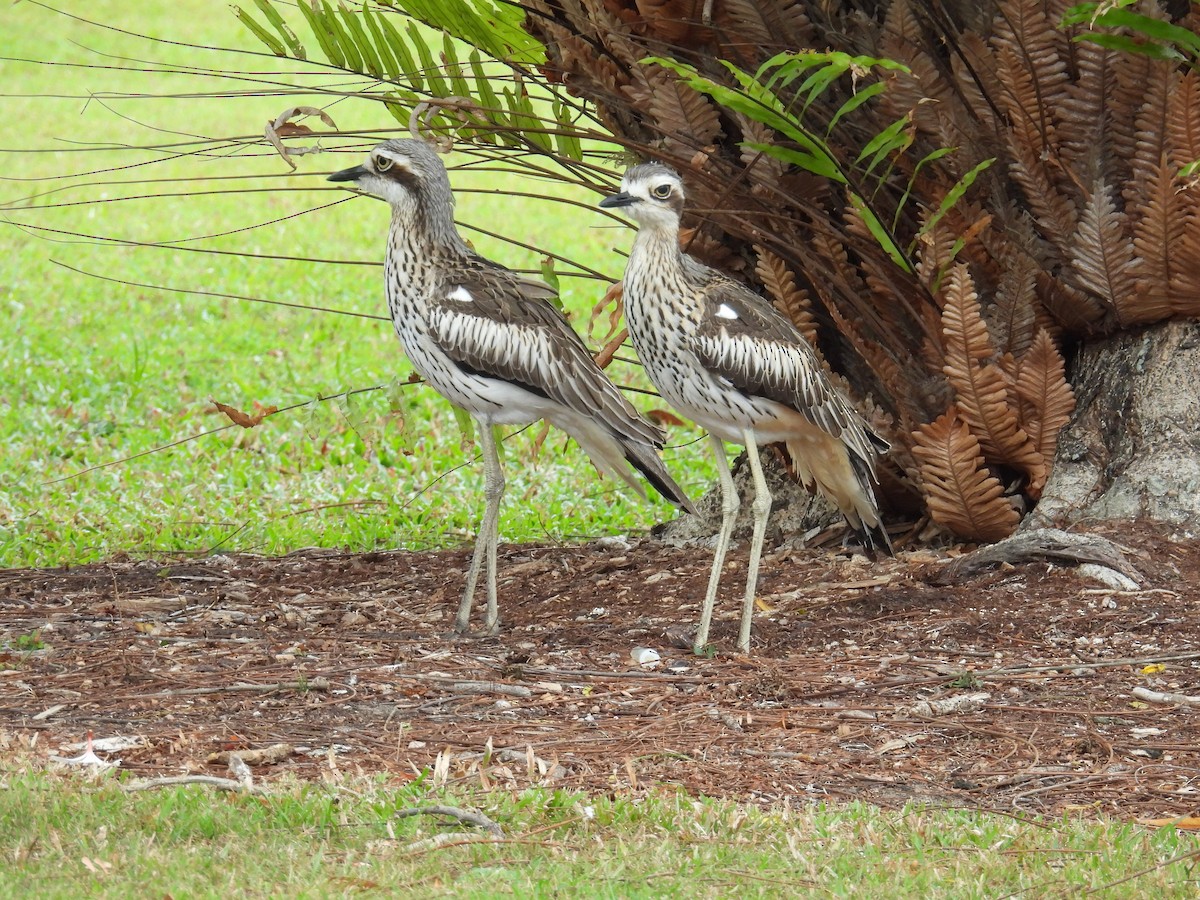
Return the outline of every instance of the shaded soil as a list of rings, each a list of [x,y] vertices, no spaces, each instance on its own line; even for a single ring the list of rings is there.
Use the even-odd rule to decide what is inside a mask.
[[[70,756],[89,730],[100,740],[125,737],[135,746],[104,753],[139,775],[227,774],[215,753],[276,747],[274,761],[251,766],[260,781],[288,773],[315,779],[332,769],[411,778],[427,767],[437,779],[510,788],[538,784],[603,792],[671,785],[693,792],[764,802],[861,799],[891,806],[913,798],[1016,812],[1158,817],[1200,813],[1200,710],[1180,702],[1143,702],[1133,689],[1200,695],[1200,541],[1178,542],[1127,527],[1099,531],[1124,544],[1147,581],[1142,591],[1119,592],[1049,562],[1007,567],[947,587],[935,583],[947,555],[918,551],[878,563],[821,550],[780,551],[764,560],[753,658],[733,653],[745,557],[733,553],[714,625],[715,657],[697,657],[684,648],[707,582],[709,550],[613,541],[574,547],[509,546],[500,548],[501,635],[493,638],[448,636],[469,555],[464,551],[348,555],[309,551],[278,559],[221,556],[183,563],[120,562],[66,569],[0,571],[0,751]],[[658,650],[661,662],[644,668],[630,659],[635,646]],[[37,631],[45,649],[28,650]]]

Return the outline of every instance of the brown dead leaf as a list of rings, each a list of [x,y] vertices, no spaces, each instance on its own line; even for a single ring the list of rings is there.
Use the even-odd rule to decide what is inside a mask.
[[[628,335],[628,331],[622,327],[619,332],[614,335],[599,352],[594,358],[597,365],[602,369],[607,367],[622,344]]]
[[[686,427],[687,422],[668,410],[655,408],[645,413],[646,417],[658,424],[666,426],[677,427]]]
[[[266,417],[278,412],[278,408],[273,405],[262,407],[260,412],[250,415],[238,409],[215,400],[210,400],[215,406],[217,411],[226,415],[232,423],[248,429],[259,426]]]
[[[621,317],[624,309],[623,298],[623,281],[618,281],[610,286],[602,298],[593,307],[589,315],[587,326],[587,331],[590,335],[605,309],[609,309],[608,320],[608,330],[603,339],[606,343],[617,333]]]
[[[281,140],[285,137],[301,137],[316,134],[308,125],[290,121],[298,116],[315,116],[331,128],[336,130],[336,124],[330,115],[320,108],[305,106],[295,106],[284,110],[272,121],[268,121],[264,130],[264,136],[293,170],[297,167],[292,157],[320,151],[320,147],[287,147]]]
[[[1200,831],[1200,816],[1184,816],[1182,817],[1177,817],[1153,819],[1137,819],[1139,824],[1147,825],[1157,827],[1173,827],[1182,830]]]
[[[88,857],[81,857],[80,862],[93,874],[101,876],[109,874],[113,868],[113,864],[109,862],[98,859],[94,860]]]
[[[285,122],[274,129],[276,135],[280,137],[295,136],[302,136],[311,135],[315,133],[312,129],[305,125],[299,123]]]

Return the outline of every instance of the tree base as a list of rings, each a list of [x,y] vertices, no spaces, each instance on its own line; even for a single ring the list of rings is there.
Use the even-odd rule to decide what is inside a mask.
[[[788,541],[800,541],[813,530],[821,530],[842,521],[842,517],[835,507],[821,496],[810,493],[788,473],[778,453],[764,448],[761,455],[766,482],[772,497],[772,509],[766,532],[766,546],[777,546]],[[653,531],[654,536],[671,545],[700,544],[711,542],[722,526],[721,491],[719,484],[710,488],[695,504],[698,512],[694,515],[684,515],[656,527]],[[750,470],[743,450],[732,465],[732,475],[742,502],[733,534],[735,540],[749,539],[753,529],[753,520],[750,507],[754,497],[754,488]]]
[[[1082,348],[1071,367],[1070,379],[1076,398],[1076,411],[1060,437],[1054,467],[1039,503],[1022,528],[1081,525],[1096,521],[1146,519],[1179,526],[1190,537],[1200,531],[1200,321],[1172,321],[1090,342]]]

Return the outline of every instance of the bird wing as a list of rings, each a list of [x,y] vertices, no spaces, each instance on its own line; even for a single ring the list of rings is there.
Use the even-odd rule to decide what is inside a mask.
[[[581,413],[602,419],[616,433],[661,447],[666,437],[659,428],[641,417],[594,361],[587,348],[559,310],[549,300],[557,293],[543,282],[522,277],[497,265],[480,260],[451,272],[439,286],[431,319],[443,349],[455,362],[483,376],[509,382]]]
[[[791,407],[829,435],[845,440],[864,460],[872,460],[876,452],[887,449],[887,442],[874,433],[827,378],[817,354],[792,323],[767,301],[739,283],[710,269],[711,276],[702,291],[703,316],[695,335],[694,348],[700,361],[713,375],[724,379],[745,395],[763,397]]]

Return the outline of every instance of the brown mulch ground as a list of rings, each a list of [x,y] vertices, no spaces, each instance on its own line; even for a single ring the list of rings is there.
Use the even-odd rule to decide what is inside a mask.
[[[502,634],[497,638],[448,638],[468,552],[337,554],[312,551],[277,559],[222,557],[187,563],[122,562],[65,569],[0,572],[0,750],[66,756],[90,729],[100,739],[135,738],[137,745],[106,754],[142,776],[227,772],[209,754],[281,745],[278,761],[253,767],[260,782],[284,773],[316,778],[333,766],[343,773],[384,772],[407,779],[426,767],[450,781],[518,788],[532,784],[606,792],[675,784],[686,791],[760,801],[858,798],[890,806],[910,798],[1020,812],[1159,817],[1200,813],[1200,710],[1183,703],[1145,703],[1130,694],[1136,688],[1200,695],[1200,541],[1178,543],[1126,527],[1102,531],[1129,548],[1146,581],[1143,591],[1119,592],[1048,562],[1004,568],[949,587],[935,584],[944,556],[923,551],[876,563],[813,549],[778,553],[765,560],[753,658],[733,653],[745,556],[733,555],[712,637],[719,653],[709,660],[673,646],[671,637],[693,626],[711,558],[707,550],[670,548],[657,543],[501,547]],[[663,660],[651,669],[633,664],[629,651],[639,646],[657,649]],[[955,711],[916,706],[954,698],[964,704]],[[35,631],[46,649],[21,651]]]

